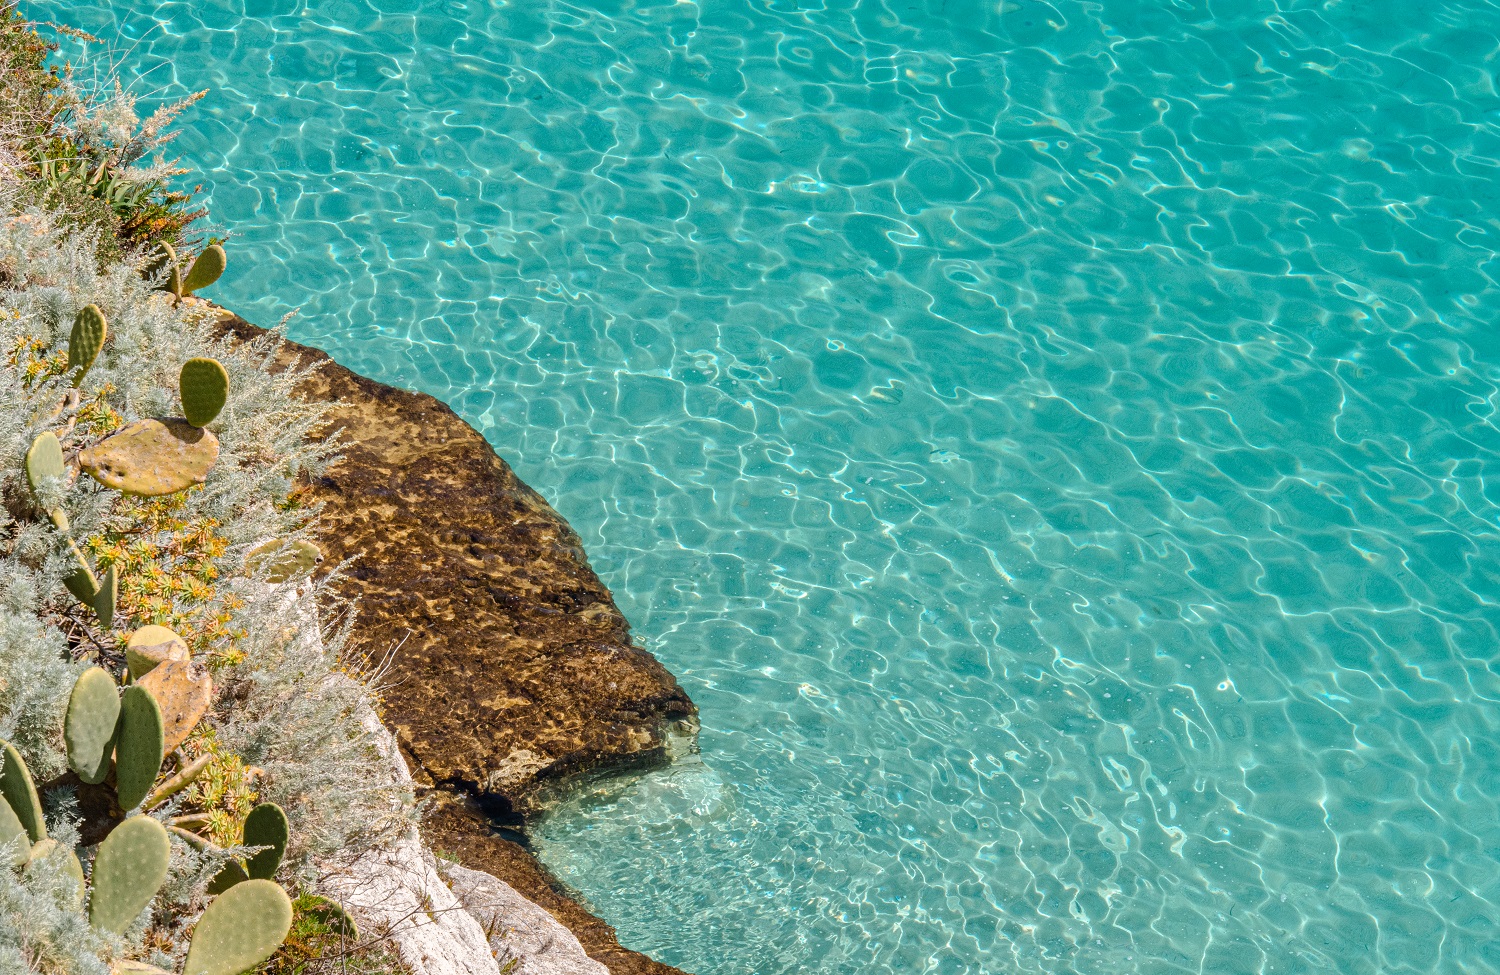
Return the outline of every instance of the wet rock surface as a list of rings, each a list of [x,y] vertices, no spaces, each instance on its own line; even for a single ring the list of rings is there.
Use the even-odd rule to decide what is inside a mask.
[[[696,709],[669,672],[630,640],[628,625],[590,566],[572,529],[496,455],[486,440],[439,400],[365,379],[308,347],[286,343],[284,357],[323,364],[301,390],[305,396],[334,403],[329,431],[343,429],[342,461],[315,485],[315,497],[325,505],[318,539],[331,563],[357,556],[344,591],[361,605],[354,639],[376,655],[399,643],[386,684],[384,721],[396,736],[418,786],[453,794],[424,827],[433,846],[456,855],[463,865],[493,874],[541,905],[573,931],[590,955],[617,973],[664,975],[678,971],[620,947],[611,929],[562,892],[525,848],[493,834],[490,823],[497,816],[523,821],[573,776],[666,761],[668,739],[696,729]],[[263,331],[226,311],[219,323],[226,333],[249,339]]]

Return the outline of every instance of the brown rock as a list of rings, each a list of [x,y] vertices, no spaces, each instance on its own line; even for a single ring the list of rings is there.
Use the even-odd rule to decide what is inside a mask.
[[[396,735],[418,783],[471,798],[492,815],[526,816],[542,808],[550,793],[574,775],[666,761],[668,734],[696,731],[696,709],[668,671],[630,640],[628,625],[587,561],[576,533],[494,453],[488,442],[444,404],[424,394],[398,390],[354,374],[311,348],[288,342],[283,356],[323,364],[301,390],[305,396],[334,403],[329,431],[343,429],[342,461],[314,486],[324,508],[319,541],[331,565],[356,556],[344,592],[361,604],[355,637],[376,651],[400,644],[386,682],[384,720]],[[589,953],[618,973],[666,975],[677,971],[619,947],[611,928],[555,889],[544,870],[523,848],[491,835],[487,819],[467,806],[465,816],[443,818],[440,846],[532,896],[572,930]],[[224,330],[245,339],[262,333],[255,326],[224,312]]]

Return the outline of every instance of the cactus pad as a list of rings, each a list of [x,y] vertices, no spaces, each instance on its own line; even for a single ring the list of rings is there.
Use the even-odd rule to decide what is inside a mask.
[[[102,626],[106,629],[112,628],[118,593],[117,566],[112,563],[103,578],[99,580],[96,593],[89,604],[94,610]]]
[[[63,581],[66,588],[81,602],[90,606],[99,592],[99,583],[87,561],[75,543],[69,540],[69,548],[76,567]]]
[[[25,829],[16,813],[7,802],[0,800],[0,848],[11,843],[10,864],[16,867],[24,866],[29,858],[31,845],[27,838]]]
[[[250,877],[256,879],[271,879],[279,866],[290,838],[288,818],[282,808],[274,803],[264,802],[254,807],[247,816],[243,830],[243,844],[249,846],[264,846],[269,848],[252,855],[246,862],[246,869]]]
[[[306,895],[304,913],[318,919],[332,931],[351,941],[357,941],[360,937],[358,927],[351,915],[339,903],[320,895]]]
[[[89,907],[90,922],[94,928],[121,934],[149,904],[165,880],[170,862],[170,842],[165,828],[155,820],[143,815],[126,820],[112,830],[101,844],[93,866],[91,901]]]
[[[12,744],[4,742],[0,744],[0,792],[17,816],[27,834],[29,843],[37,843],[47,838],[44,812],[36,789],[28,769],[20,754]]]
[[[163,722],[164,740],[164,754],[172,751],[182,743],[202,719],[211,702],[213,691],[212,680],[205,667],[187,660],[172,660],[163,663],[140,678],[136,686],[149,692],[159,707]]]
[[[53,839],[47,838],[35,843],[31,848],[28,869],[32,869],[44,861],[59,857],[64,872],[75,881],[76,885],[73,901],[75,908],[81,905],[86,885],[85,877],[82,866],[75,851]]]
[[[69,698],[64,727],[64,735],[69,765],[86,784],[97,784],[103,782],[109,770],[120,709],[120,699],[114,680],[108,672],[99,667],[92,667],[80,675]]]
[[[145,799],[159,772],[165,753],[164,744],[165,736],[162,712],[150,691],[138,684],[126,688],[121,698],[120,714],[116,742],[116,787],[119,806],[125,810],[133,809]]]
[[[161,663],[168,661],[187,661],[190,655],[187,645],[177,633],[167,627],[156,625],[148,625],[138,629],[129,637],[126,650],[126,661],[132,679],[138,680]]]
[[[54,433],[46,432],[35,438],[25,457],[24,466],[28,482],[33,494],[38,496],[45,481],[50,478],[63,479],[66,474],[63,454],[60,443]],[[69,527],[67,516],[61,509],[48,510],[48,517],[59,530],[67,531]]]
[[[79,465],[101,483],[124,493],[149,497],[171,494],[203,482],[219,457],[219,442],[212,433],[194,426],[183,418],[137,420],[79,454]]]
[[[184,363],[180,372],[179,387],[185,416],[189,423],[197,427],[205,426],[217,417],[227,401],[229,382],[226,370],[220,362],[211,358],[193,358]]]
[[[282,943],[290,930],[293,913],[291,901],[280,887],[268,880],[254,879],[234,886],[211,903],[196,926],[183,969],[183,975],[239,975],[252,970],[270,957]]]
[[[181,281],[181,295],[190,294],[217,281],[227,267],[227,256],[221,245],[213,244],[203,250],[193,263],[187,274]]]
[[[143,271],[148,278],[160,273],[165,267],[168,277],[160,284],[160,289],[168,292],[179,298],[183,295],[183,282],[177,255],[169,243],[161,242],[161,254],[149,264]]]
[[[308,575],[323,561],[323,555],[317,545],[304,540],[298,540],[287,544],[279,538],[262,544],[249,552],[246,557],[246,568],[252,573],[265,572],[267,581],[273,584],[279,584]]]
[[[79,311],[75,319],[70,336],[68,351],[68,367],[70,371],[77,370],[73,385],[78,386],[95,361],[106,339],[108,330],[106,320],[97,305],[90,304]]]

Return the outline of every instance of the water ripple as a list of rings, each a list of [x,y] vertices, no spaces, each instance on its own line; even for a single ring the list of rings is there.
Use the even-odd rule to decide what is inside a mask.
[[[586,796],[541,825],[539,850],[635,946],[704,975],[785,972],[1372,973],[1499,972],[1500,751],[1497,742],[1496,413],[1500,392],[1495,245],[1500,103],[1493,80],[1500,11],[1490,2],[990,2],[478,3],[465,0],[176,0],[30,9],[135,45],[126,65],[169,91],[213,87],[180,144],[234,238],[232,267],[216,296],[264,323],[301,308],[292,332],[366,374],[447,398],[573,522],[639,633],[703,706],[703,758]]]

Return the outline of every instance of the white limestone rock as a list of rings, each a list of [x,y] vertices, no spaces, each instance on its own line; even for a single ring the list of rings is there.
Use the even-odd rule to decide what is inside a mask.
[[[452,892],[489,935],[489,944],[501,969],[511,975],[608,975],[608,968],[588,956],[574,935],[543,908],[527,899],[508,884],[487,873],[468,869],[455,864],[441,863],[439,869],[452,886]]]
[[[500,975],[500,969],[482,928],[439,875],[435,858],[424,845],[415,825],[394,841],[354,859],[332,865],[320,886],[323,893],[341,903],[370,935],[388,935],[402,961],[417,975]],[[389,762],[394,780],[410,785],[410,776],[394,740],[371,711],[362,720],[377,740],[377,746]]]

